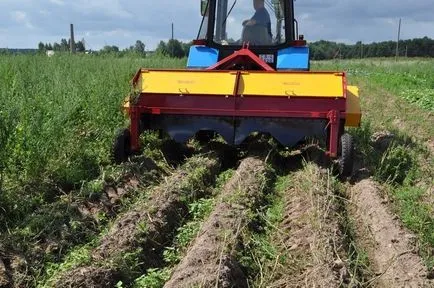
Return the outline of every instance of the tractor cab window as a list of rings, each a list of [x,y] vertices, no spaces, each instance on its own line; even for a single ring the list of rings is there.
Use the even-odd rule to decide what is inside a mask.
[[[215,21],[214,42],[223,45],[241,45],[245,43],[258,46],[271,46],[280,44],[285,42],[284,21],[284,0],[217,0],[216,9]]]

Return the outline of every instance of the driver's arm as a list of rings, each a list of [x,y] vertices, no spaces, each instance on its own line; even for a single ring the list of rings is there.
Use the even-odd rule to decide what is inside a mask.
[[[254,19],[251,19],[243,21],[243,26],[253,26],[257,24],[257,21]]]

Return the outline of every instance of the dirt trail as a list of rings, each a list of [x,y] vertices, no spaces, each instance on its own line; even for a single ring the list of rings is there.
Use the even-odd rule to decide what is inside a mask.
[[[414,235],[404,229],[397,219],[389,210],[385,202],[381,197],[381,188],[373,181],[369,179],[362,181],[351,188],[351,201],[353,204],[350,211],[356,223],[356,232],[361,246],[367,251],[373,272],[375,276],[366,286],[383,287],[434,287],[434,282],[427,279],[427,271],[416,251],[414,240],[416,239]]]
[[[283,219],[272,236],[271,241],[278,250],[280,260],[263,266],[266,269],[256,281],[259,287],[337,287],[346,282],[349,275],[344,263],[345,259],[341,260],[336,252],[342,250],[339,229],[337,207],[333,188],[330,184],[330,177],[315,164],[308,164],[305,169],[295,172],[290,179],[289,187],[282,194],[284,204],[283,213]]]
[[[212,213],[203,225],[197,237],[181,262],[175,269],[171,278],[164,287],[168,288],[176,287],[247,287],[247,281],[240,267],[233,256],[239,242],[241,233],[246,227],[249,221],[249,214],[260,198],[267,185],[267,170],[263,161],[253,158],[246,158],[240,165],[235,174],[224,187],[218,199],[218,203]]]
[[[93,250],[92,256],[94,263],[110,263],[111,269],[92,267],[80,267],[65,274],[56,284],[60,287],[94,287],[93,285],[85,286],[81,283],[97,283],[103,274],[107,279],[109,274],[116,278],[110,280],[120,280],[118,272],[132,273],[128,270],[132,267],[119,267],[125,264],[124,256],[128,253],[140,252],[140,269],[159,266],[161,259],[160,254],[165,245],[169,242],[173,232],[188,212],[186,200],[202,196],[206,189],[207,185],[213,181],[220,167],[220,163],[216,158],[192,157],[180,168],[152,191],[148,199],[137,204],[130,210],[117,218],[107,235],[102,238],[99,246]]]

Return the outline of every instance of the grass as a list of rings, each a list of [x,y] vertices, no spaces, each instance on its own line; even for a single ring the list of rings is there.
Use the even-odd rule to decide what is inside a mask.
[[[329,69],[334,68],[338,70],[344,68],[351,77],[358,77],[367,79],[374,84],[383,88],[393,94],[401,97],[407,101],[423,109],[430,111],[434,111],[434,60],[421,59],[415,60],[402,60],[398,62],[394,62],[389,59],[364,59],[362,60],[344,60],[317,62],[315,63],[315,67],[321,69],[325,68]]]

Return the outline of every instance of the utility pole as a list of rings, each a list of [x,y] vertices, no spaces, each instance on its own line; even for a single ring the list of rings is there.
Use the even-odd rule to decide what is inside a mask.
[[[174,51],[175,47],[174,42],[174,24],[172,21],[171,28],[171,33],[172,47],[171,56],[174,57]]]
[[[75,53],[76,50],[75,49],[74,32],[74,29],[73,24],[70,24],[70,52],[71,54]]]
[[[361,47],[360,52],[361,50],[360,58],[363,59],[363,42],[361,42],[360,47],[361,45],[360,49]]]
[[[174,40],[174,24],[172,21],[171,28],[171,39]]]
[[[401,27],[401,17],[399,20],[398,32],[398,36],[396,48],[396,61],[398,60],[399,54],[399,43],[400,39]]]

